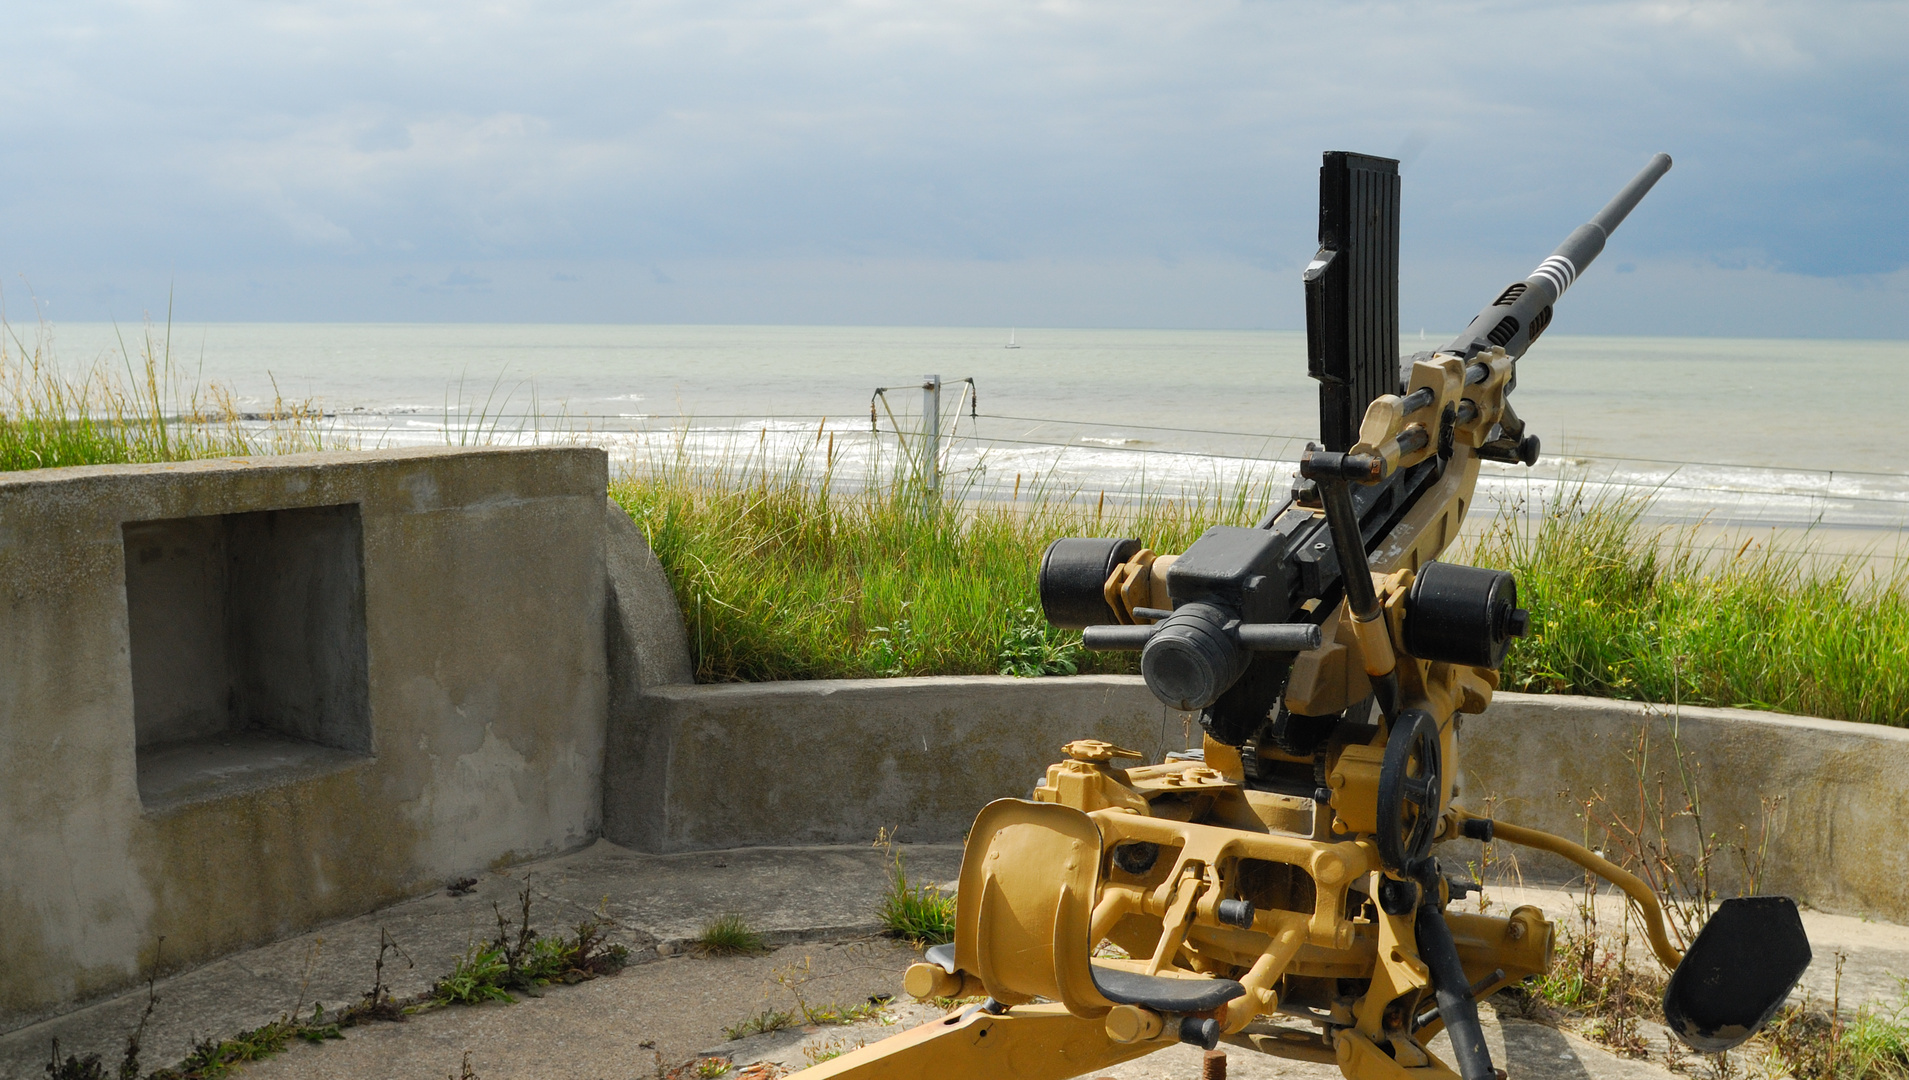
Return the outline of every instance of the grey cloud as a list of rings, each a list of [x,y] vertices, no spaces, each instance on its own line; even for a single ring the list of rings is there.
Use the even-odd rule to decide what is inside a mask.
[[[656,285],[663,265],[793,266],[856,261],[1002,268],[1132,265],[1149,260],[1282,271],[1310,254],[1314,171],[1320,149],[1368,149],[1405,158],[1407,266],[1465,260],[1535,261],[1657,149],[1671,150],[1679,165],[1620,237],[1627,261],[1693,267],[1725,251],[1769,272],[1828,277],[1887,274],[1909,262],[1909,210],[1897,194],[1909,153],[1903,122],[1909,77],[1894,50],[1909,34],[1902,5],[1586,4],[993,3],[757,3],[53,6],[13,18],[19,70],[0,91],[0,152],[16,182],[0,198],[13,230],[9,270],[177,267],[185,290],[257,267],[307,277],[417,267],[420,280],[443,281],[456,266],[543,262],[618,263]],[[1238,301],[1229,316],[1188,300],[1185,317],[1260,324],[1274,309]],[[1103,280],[1083,273],[1049,288],[1055,312],[1079,310],[1066,291]],[[736,294],[785,310],[750,270]]]

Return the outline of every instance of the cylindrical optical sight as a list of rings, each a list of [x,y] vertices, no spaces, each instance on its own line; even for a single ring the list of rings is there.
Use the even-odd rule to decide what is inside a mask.
[[[1226,628],[1236,617],[1218,606],[1200,601],[1177,606],[1170,617],[1158,624],[1142,652],[1141,669],[1148,687],[1166,706],[1183,711],[1198,711],[1213,703],[1241,676],[1251,655]]]

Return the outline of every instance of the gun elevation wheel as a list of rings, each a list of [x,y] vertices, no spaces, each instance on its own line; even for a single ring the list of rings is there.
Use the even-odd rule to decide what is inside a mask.
[[[1381,766],[1377,797],[1377,845],[1382,860],[1388,869],[1403,872],[1428,855],[1437,826],[1442,788],[1442,758],[1438,724],[1431,714],[1417,709],[1401,712],[1394,723]]]

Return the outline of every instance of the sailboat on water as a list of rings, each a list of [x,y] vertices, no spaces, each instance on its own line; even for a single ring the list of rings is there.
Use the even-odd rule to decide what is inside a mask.
[[[1017,349],[1021,347],[1015,342],[1015,330],[1011,327],[1009,342],[1003,347],[1009,349]]]

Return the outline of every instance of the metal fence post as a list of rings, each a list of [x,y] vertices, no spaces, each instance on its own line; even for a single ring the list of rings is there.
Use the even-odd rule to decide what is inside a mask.
[[[938,511],[940,499],[939,427],[941,376],[937,374],[924,375],[923,389],[924,393],[923,417],[924,433],[922,468],[924,509],[931,513]]]

